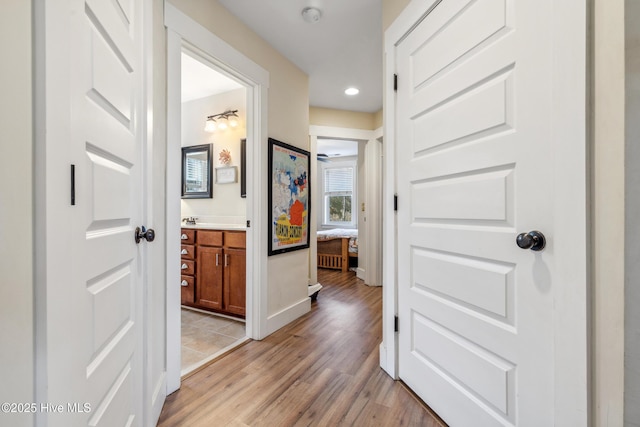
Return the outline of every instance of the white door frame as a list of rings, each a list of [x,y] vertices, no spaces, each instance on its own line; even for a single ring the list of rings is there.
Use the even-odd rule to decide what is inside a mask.
[[[313,159],[311,177],[318,177],[317,150],[317,142],[319,138],[326,138],[350,140],[356,140],[359,144],[359,151],[363,146],[359,143],[364,142],[368,144],[374,140],[377,144],[383,135],[382,128],[368,130],[327,126],[311,125],[309,129],[310,141],[310,152]],[[367,191],[358,198],[364,198],[368,206],[367,211],[367,225],[363,227],[366,231],[366,244],[369,248],[374,247],[380,247],[382,243],[380,234],[376,229],[383,223],[378,210],[370,207],[380,203],[379,197],[374,197],[374,191]],[[382,283],[381,272],[379,268],[370,268],[380,265],[379,251],[366,250],[365,271],[358,270],[358,277],[367,283],[379,287]],[[310,246],[310,283],[317,283],[317,241],[312,238]],[[380,176],[376,174],[376,170],[368,169],[365,173],[366,181],[374,183],[374,187],[382,185]],[[317,201],[321,194],[317,186],[312,186],[312,199]],[[310,235],[315,236],[317,231],[317,221],[312,221],[310,229]],[[365,159],[365,165],[370,167],[374,166],[374,159]],[[316,203],[315,213],[322,216],[318,209],[319,204]],[[373,156],[378,152],[373,151]],[[360,223],[357,230],[361,229]]]
[[[568,0],[554,3],[554,14],[548,18],[552,20],[554,46],[553,59],[553,93],[552,131],[553,143],[557,148],[554,159],[544,159],[553,162],[555,193],[549,196],[556,200],[570,198],[573,202],[572,212],[554,212],[555,236],[554,250],[557,260],[571,260],[568,265],[580,265],[579,269],[568,270],[560,261],[555,267],[557,274],[553,281],[564,285],[553,287],[554,309],[555,425],[588,425],[589,409],[589,325],[588,293],[589,285],[587,261],[588,247],[587,209],[588,191],[586,116],[588,73],[586,56],[587,50],[587,4],[580,0]],[[394,319],[398,312],[397,300],[397,235],[393,196],[396,192],[395,137],[396,97],[393,87],[394,73],[396,69],[395,48],[417,24],[438,4],[441,0],[412,0],[385,33],[384,50],[386,74],[385,79],[384,127],[383,250],[383,341],[380,347],[380,365],[394,379],[398,374],[398,341]],[[566,177],[565,170],[579,171]]]
[[[251,221],[251,227],[247,229],[247,253],[246,334],[249,338],[260,339],[266,335],[267,323],[267,296],[266,289],[267,267],[267,244],[265,224],[267,200],[264,192],[260,192],[262,178],[266,176],[267,154],[267,94],[269,83],[268,72],[173,6],[165,0],[165,25],[167,29],[167,193],[166,201],[167,283],[167,395],[180,387],[180,275],[179,266],[180,240],[176,229],[180,224],[181,128],[181,53],[184,46],[201,53],[221,70],[247,86],[247,140],[255,143],[247,149],[247,220]]]

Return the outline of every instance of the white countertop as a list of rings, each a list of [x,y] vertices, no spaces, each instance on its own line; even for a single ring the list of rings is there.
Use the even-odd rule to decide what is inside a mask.
[[[238,224],[225,224],[209,223],[201,222],[203,223],[189,224],[182,224],[180,228],[195,229],[219,230],[232,231],[246,231],[246,226]]]

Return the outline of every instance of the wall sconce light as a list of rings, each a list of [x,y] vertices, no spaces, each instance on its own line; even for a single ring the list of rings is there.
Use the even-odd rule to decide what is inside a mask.
[[[238,110],[228,110],[222,113],[212,115],[207,117],[204,130],[208,132],[213,132],[217,129],[225,130],[228,126],[234,128],[238,126],[238,120],[239,116],[237,114]]]

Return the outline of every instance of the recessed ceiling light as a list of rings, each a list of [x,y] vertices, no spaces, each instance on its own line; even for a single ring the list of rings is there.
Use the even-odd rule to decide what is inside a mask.
[[[356,95],[359,93],[359,89],[352,87],[345,89],[345,94],[351,96]]]

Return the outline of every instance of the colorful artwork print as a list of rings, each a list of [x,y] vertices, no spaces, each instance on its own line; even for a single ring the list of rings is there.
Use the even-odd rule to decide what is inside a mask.
[[[270,164],[270,186],[269,190],[270,214],[270,236],[269,255],[310,247],[308,237],[310,204],[309,177],[310,159],[308,152],[270,138]]]

